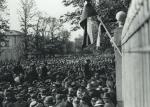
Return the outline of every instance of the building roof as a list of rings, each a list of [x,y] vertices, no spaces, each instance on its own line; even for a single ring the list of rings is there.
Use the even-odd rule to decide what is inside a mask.
[[[6,31],[5,34],[5,35],[10,36],[23,36],[23,33],[19,31],[13,30],[8,30],[10,31]]]

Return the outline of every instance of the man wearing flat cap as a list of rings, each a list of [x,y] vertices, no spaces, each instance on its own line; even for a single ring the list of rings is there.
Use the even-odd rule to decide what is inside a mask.
[[[89,58],[88,60],[87,58],[86,63],[84,67],[84,74],[86,79],[90,79],[91,77],[90,65],[90,61],[91,62]]]

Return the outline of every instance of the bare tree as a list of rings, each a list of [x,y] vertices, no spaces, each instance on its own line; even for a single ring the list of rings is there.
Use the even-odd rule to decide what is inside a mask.
[[[48,16],[45,16],[41,14],[38,14],[36,23],[34,27],[34,31],[38,32],[38,34],[39,32],[41,36],[44,37],[51,39],[53,42],[53,39],[57,38],[58,34],[61,30],[62,28],[63,30],[63,27],[62,22],[58,19]]]
[[[41,26],[42,27],[41,31],[42,35],[47,36],[53,41],[58,35],[58,34],[60,31],[61,28],[62,30],[62,24],[59,19],[58,19],[51,17],[42,17]]]
[[[21,0],[20,3],[21,8],[19,10],[20,19],[21,27],[22,32],[23,30],[24,36],[24,46],[25,44],[24,51],[25,49],[24,53],[26,58],[27,57],[28,47],[29,33],[30,28],[33,26],[34,18],[37,13],[36,8],[35,1],[33,0]]]
[[[9,22],[8,16],[9,14],[7,10],[6,0],[0,0],[0,55],[3,50],[2,51],[2,47],[8,46],[8,42],[5,37],[7,37],[5,35],[5,31],[8,31],[9,29],[9,25],[8,20]]]

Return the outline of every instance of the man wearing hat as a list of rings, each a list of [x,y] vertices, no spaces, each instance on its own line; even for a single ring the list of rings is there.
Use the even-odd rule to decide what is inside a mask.
[[[45,89],[41,89],[40,96],[43,101],[45,99],[47,94],[47,90]]]
[[[46,80],[48,75],[47,76],[48,71],[47,67],[47,63],[45,62],[42,67],[42,69],[41,76],[42,80]]]
[[[62,94],[57,94],[56,97],[56,103],[55,107],[67,107],[67,104],[65,100],[65,96]]]
[[[100,99],[98,100],[97,100],[94,106],[95,107],[104,107],[104,102]]]
[[[79,107],[80,105],[80,99],[76,97],[74,97],[72,102],[73,106],[74,107]]]
[[[13,71],[18,77],[21,73],[24,74],[24,71],[20,63],[20,62],[19,60],[13,70]]]
[[[4,94],[3,107],[15,107],[14,104],[14,103],[16,100],[14,95],[13,90],[6,90],[5,89]]]
[[[47,96],[46,98],[45,96],[44,102],[44,106],[47,107],[54,107],[54,98],[51,96]]]
[[[90,61],[91,62],[89,58],[88,60],[87,58],[86,63],[84,67],[84,74],[86,79],[90,79],[91,77],[90,65]]]
[[[66,106],[69,107],[73,107],[73,103],[72,105],[73,99],[73,95],[69,94],[67,96]]]
[[[14,104],[15,107],[28,107],[28,103],[25,101],[23,100],[25,99],[23,99],[25,95],[22,93],[20,93],[16,95],[16,98],[17,100]]]
[[[79,107],[91,107],[92,105],[90,101],[90,97],[86,95],[85,95],[81,98],[80,105]]]
[[[35,93],[33,94],[31,94],[31,102],[29,107],[44,107],[44,105],[38,101],[37,96]]]
[[[114,107],[116,106],[112,103],[110,93],[104,93],[103,100],[105,104],[104,103],[104,107]]]

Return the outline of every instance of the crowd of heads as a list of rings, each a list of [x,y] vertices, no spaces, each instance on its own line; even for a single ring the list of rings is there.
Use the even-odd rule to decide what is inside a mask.
[[[1,62],[0,73],[0,107],[105,107],[106,103],[112,106],[116,105],[116,88],[115,83],[114,56],[91,56],[87,55],[85,56],[71,56],[55,57],[48,59],[41,60],[35,59],[24,60],[17,62],[13,61],[9,62]]]

